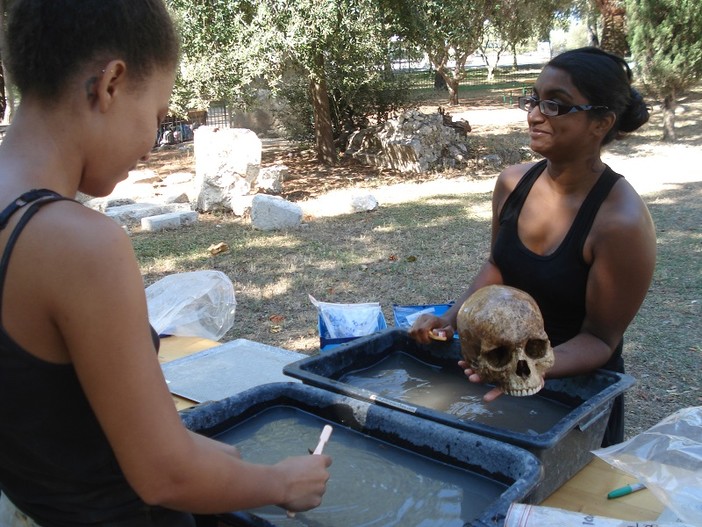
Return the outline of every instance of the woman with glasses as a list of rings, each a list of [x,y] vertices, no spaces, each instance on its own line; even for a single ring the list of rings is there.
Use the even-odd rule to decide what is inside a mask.
[[[534,163],[509,166],[498,176],[493,195],[492,243],[490,256],[468,288],[444,316],[421,316],[409,332],[418,342],[429,343],[432,334],[442,330],[448,337],[453,334],[460,305],[476,290],[489,284],[505,284],[524,290],[536,300],[543,314],[546,331],[554,349],[556,360],[546,377],[563,377],[588,373],[600,368],[623,372],[622,348],[624,332],[641,306],[651,281],[655,264],[656,243],[654,225],[645,204],[630,184],[601,160],[603,146],[646,123],[649,117],[647,106],[631,84],[632,74],[624,59],[595,48],[581,48],[558,55],[544,67],[535,84],[531,96],[519,98],[519,107],[527,112],[531,148],[545,159]],[[623,397],[618,397],[602,445],[614,444],[623,440]],[[479,376],[466,363],[460,362],[470,380],[480,382]],[[489,402],[501,394],[500,389],[494,388],[484,398]]]

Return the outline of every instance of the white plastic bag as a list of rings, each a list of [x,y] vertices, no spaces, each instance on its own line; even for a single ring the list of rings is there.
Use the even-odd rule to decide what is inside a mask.
[[[309,295],[310,301],[315,305],[328,333],[327,337],[333,339],[369,335],[387,326],[379,303],[367,303],[349,304],[321,302]]]
[[[233,326],[236,304],[233,284],[225,274],[219,271],[207,270],[173,274],[165,277],[146,288],[146,294],[150,323],[160,335],[167,335],[200,337],[218,341]]]
[[[657,498],[675,513],[681,521],[694,525],[702,525],[702,407],[691,407],[680,410],[669,416],[646,431],[625,442],[592,452],[611,465],[633,476],[646,485]]]

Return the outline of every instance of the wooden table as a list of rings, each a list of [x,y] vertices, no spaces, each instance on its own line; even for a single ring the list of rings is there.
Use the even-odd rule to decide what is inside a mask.
[[[544,501],[540,505],[594,515],[634,521],[656,520],[665,506],[647,489],[610,501],[605,497],[613,489],[635,482],[634,478],[611,466],[595,456],[592,461]],[[169,337],[161,340],[159,358],[163,363],[221,344],[207,339],[192,337]],[[174,401],[178,410],[194,406],[194,402],[175,396]]]
[[[663,504],[647,489],[642,490],[620,498],[609,500],[605,497],[610,491],[636,481],[635,479],[594,456],[592,461],[545,500],[540,504],[544,506],[553,507],[571,511],[583,512],[587,514],[636,521],[654,520],[659,517],[664,508]]]

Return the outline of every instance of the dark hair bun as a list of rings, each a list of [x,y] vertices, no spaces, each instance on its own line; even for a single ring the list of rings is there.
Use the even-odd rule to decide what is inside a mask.
[[[631,90],[631,100],[620,117],[619,130],[623,132],[633,132],[647,122],[649,118],[649,108],[638,91],[632,87]]]

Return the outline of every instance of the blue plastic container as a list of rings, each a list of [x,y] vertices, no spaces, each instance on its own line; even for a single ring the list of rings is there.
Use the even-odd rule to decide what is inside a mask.
[[[335,430],[325,451],[333,456],[335,434],[341,436],[343,430],[359,437],[359,452],[363,454],[370,449],[397,449],[422,459],[422,463],[436,464],[440,470],[460,471],[471,477],[476,476],[502,490],[483,503],[477,503],[471,497],[470,508],[479,510],[475,517],[460,521],[460,525],[482,527],[486,526],[497,527],[502,526],[509,504],[523,500],[535,487],[541,478],[542,468],[538,460],[527,451],[517,447],[354,398],[303,384],[290,382],[265,384],[223,400],[203,404],[180,413],[187,428],[214,438],[221,437],[241,426],[258,426],[256,419],[274,409],[293,409],[319,419],[319,431],[328,422]],[[271,526],[289,524],[282,513],[279,521],[262,518],[251,512],[238,512],[218,516],[219,520],[229,525],[250,526]],[[294,525],[311,525],[334,526],[316,522],[313,511],[296,516]],[[380,478],[383,473],[374,475],[378,468],[370,462],[359,485],[373,485],[374,478]],[[395,489],[382,489],[372,496],[376,507],[384,508],[383,491],[392,493]],[[345,473],[332,473],[332,480],[343,477]]]
[[[403,305],[393,304],[392,308],[395,327],[402,329],[409,329],[418,315],[426,313],[438,316],[443,315],[454,303],[448,303],[446,304],[431,304],[409,305]],[[456,331],[453,338],[458,339],[458,334]]]

